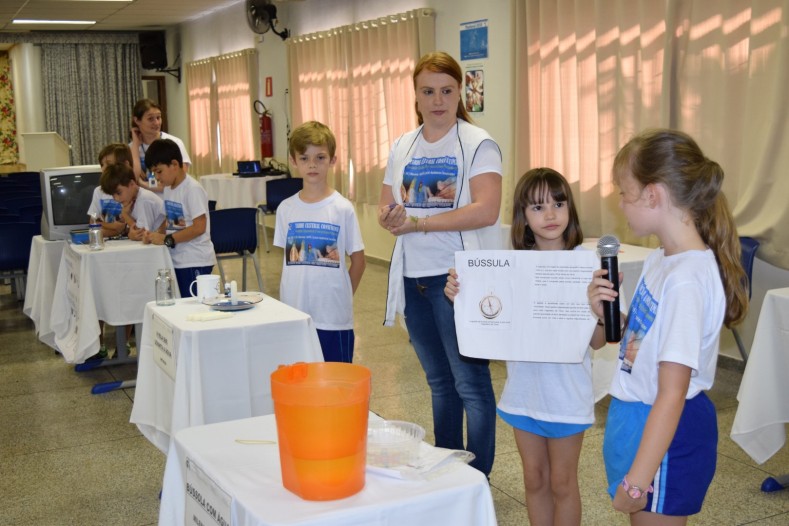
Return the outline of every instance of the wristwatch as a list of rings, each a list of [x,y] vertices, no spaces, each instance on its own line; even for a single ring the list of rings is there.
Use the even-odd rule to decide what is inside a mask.
[[[167,234],[164,238],[164,245],[171,249],[175,247],[176,243],[172,235],[171,234]]]
[[[650,485],[646,490],[644,490],[638,486],[631,484],[627,481],[626,477],[624,477],[622,483],[623,488],[629,497],[633,499],[640,499],[646,493],[652,493],[654,488]]]

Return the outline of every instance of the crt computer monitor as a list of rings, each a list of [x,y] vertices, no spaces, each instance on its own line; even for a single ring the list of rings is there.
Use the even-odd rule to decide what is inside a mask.
[[[99,185],[101,170],[100,165],[83,165],[66,167],[42,169],[40,173],[42,204],[43,208],[41,229],[43,237],[48,240],[69,240],[71,230],[88,228],[89,220],[88,212],[95,188]]]

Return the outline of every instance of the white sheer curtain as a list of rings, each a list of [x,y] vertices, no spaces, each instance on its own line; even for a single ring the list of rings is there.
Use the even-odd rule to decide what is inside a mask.
[[[631,235],[618,209],[618,197],[610,179],[610,166],[617,149],[633,134],[647,127],[679,128],[695,137],[707,155],[720,163],[727,174],[724,187],[741,234],[757,237],[761,241],[760,258],[789,269],[789,230],[780,228],[789,218],[784,196],[789,192],[789,180],[783,173],[789,165],[789,106],[785,93],[789,78],[789,0],[731,0],[715,2],[696,0],[521,0],[516,3],[516,77],[522,93],[516,99],[516,177],[531,167],[546,164],[562,172],[572,183],[587,236],[613,232],[626,242],[646,242]]]
[[[186,67],[186,76],[189,101],[190,131],[192,166],[191,173],[197,176],[219,172],[226,173],[235,171],[237,161],[258,159],[260,155],[256,142],[258,135],[253,107],[253,94],[257,92],[257,52],[253,49],[243,51],[190,63]]]
[[[333,186],[347,196],[359,203],[376,203],[390,147],[396,137],[416,126],[413,85],[411,78],[414,65],[421,55],[435,48],[435,13],[428,9],[420,9],[294,39],[288,44],[291,84],[294,88],[292,113],[295,126],[307,120],[319,120],[331,127],[338,140],[338,160]]]
[[[219,171],[218,155],[216,151],[216,118],[214,110],[216,106],[213,86],[214,68],[211,60],[204,60],[186,65],[185,72],[188,94],[190,125],[190,143],[191,173],[200,175],[214,173]]]
[[[217,102],[219,131],[220,168],[221,172],[235,172],[238,160],[254,160],[260,158],[259,142],[257,148],[254,140],[260,136],[255,125],[257,121],[253,108],[252,94],[257,92],[257,54],[253,49],[242,52],[223,56],[215,61]]]

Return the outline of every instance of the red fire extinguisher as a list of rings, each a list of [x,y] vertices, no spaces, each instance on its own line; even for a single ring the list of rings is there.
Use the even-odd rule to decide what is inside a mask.
[[[261,159],[269,158],[273,157],[273,134],[271,114],[260,100],[256,100],[254,104],[254,109],[259,116],[260,136]]]

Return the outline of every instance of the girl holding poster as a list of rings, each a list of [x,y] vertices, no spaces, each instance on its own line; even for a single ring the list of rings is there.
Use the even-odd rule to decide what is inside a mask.
[[[563,363],[507,361],[507,380],[496,410],[502,419],[513,427],[517,446],[522,460],[528,515],[531,524],[564,525],[581,525],[581,501],[577,472],[584,432],[594,421],[594,399],[590,352],[587,348],[581,363]],[[563,176],[551,168],[536,168],[524,173],[515,189],[511,235],[512,245],[515,250],[582,250],[583,236],[569,185]],[[451,269],[445,288],[445,295],[453,300],[459,291],[459,281],[455,269]],[[606,344],[602,322],[597,323],[590,344],[596,350]]]

